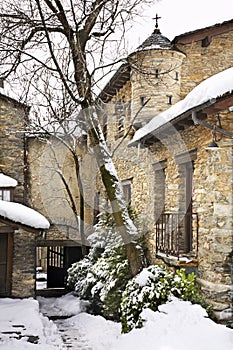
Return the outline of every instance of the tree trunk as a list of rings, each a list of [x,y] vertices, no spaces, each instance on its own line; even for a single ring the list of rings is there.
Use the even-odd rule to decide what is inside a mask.
[[[134,276],[140,272],[143,266],[143,259],[141,250],[137,248],[137,241],[139,237],[138,231],[131,219],[128,212],[124,198],[122,187],[106,144],[97,114],[95,112],[89,113],[88,117],[92,119],[92,123],[96,126],[90,130],[89,133],[91,144],[100,172],[102,180],[110,202],[117,229],[120,234],[125,245],[130,267],[131,273]]]

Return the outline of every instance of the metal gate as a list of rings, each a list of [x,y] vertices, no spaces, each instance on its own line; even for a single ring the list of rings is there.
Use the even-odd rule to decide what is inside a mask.
[[[66,286],[67,270],[73,263],[78,261],[82,258],[82,254],[81,247],[72,247],[56,246],[48,247],[47,254],[47,288],[63,288]]]
[[[66,271],[64,262],[65,260],[64,251],[64,247],[60,246],[56,246],[52,247],[48,247],[47,256],[47,288],[63,288],[65,284]]]

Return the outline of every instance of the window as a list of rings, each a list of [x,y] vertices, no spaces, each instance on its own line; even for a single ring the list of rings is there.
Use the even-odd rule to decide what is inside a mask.
[[[165,173],[167,161],[163,160],[153,164],[154,174],[154,213],[155,221],[157,221],[161,214],[164,212],[165,208],[165,201],[166,175]]]
[[[142,107],[145,103],[146,99],[146,97],[145,96],[140,96],[140,101]]]
[[[191,252],[193,247],[193,188],[193,184],[194,162],[197,157],[196,149],[195,149],[175,157],[176,161],[179,167],[179,183],[180,181],[179,190],[179,206],[181,212],[185,213],[185,218],[183,230],[184,231],[183,242],[183,248],[185,253]]]
[[[6,188],[0,188],[0,200],[9,201],[13,200],[12,199],[13,192],[12,189]]]
[[[115,106],[115,112],[117,120],[117,128],[118,134],[122,134],[124,130],[125,126],[124,123],[125,125],[126,108],[126,104],[123,97],[121,101],[116,103]]]
[[[202,41],[202,47],[208,47],[209,46],[211,42],[211,38],[208,36],[206,36]]]
[[[123,115],[119,117],[118,122],[118,132],[120,133],[124,130],[124,126],[125,116]]]
[[[159,69],[155,69],[155,78],[159,78]]]
[[[175,80],[177,80],[178,82],[179,78],[179,73],[177,72],[175,72]]]
[[[172,95],[167,96],[168,98],[168,104],[170,104],[171,106],[172,102]]]
[[[131,191],[132,183],[132,177],[131,179],[127,179],[122,181],[122,186],[125,199],[127,205],[130,205],[131,204],[131,200],[132,190]]]

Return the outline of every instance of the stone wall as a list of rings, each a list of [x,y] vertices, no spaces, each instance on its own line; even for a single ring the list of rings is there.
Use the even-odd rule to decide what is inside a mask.
[[[35,256],[36,252],[35,235],[37,234],[30,232],[26,231],[21,228],[15,231],[13,239],[13,256],[12,279],[12,288],[11,297],[17,297],[22,298],[33,297],[35,294]]]
[[[209,130],[199,126],[189,128],[180,134],[188,151],[196,149],[197,157],[194,163],[193,192],[193,212],[197,213],[199,230],[198,233],[198,279],[202,286],[202,289],[207,298],[213,303],[216,314],[219,319],[226,319],[231,317],[232,267],[232,240],[233,218],[232,193],[233,193],[233,165],[232,151],[233,143],[227,139],[223,138],[219,143],[220,149],[214,152],[205,149],[212,139]],[[165,193],[165,212],[175,212],[182,207],[182,182],[184,180],[177,164],[175,156],[180,154],[179,144],[170,138],[170,142],[172,142],[172,151],[158,143],[153,145],[150,149],[154,160],[159,161],[166,159],[165,180],[166,184]],[[149,255],[151,263],[158,263],[156,255],[155,246],[156,239],[153,230],[148,236],[148,243]],[[233,128],[230,127],[233,114],[222,114],[223,128],[233,132]],[[151,212],[148,207],[148,214]]]
[[[223,137],[219,143],[220,149],[215,153],[205,150],[212,138],[210,130],[203,127],[193,125],[178,133],[175,129],[169,135],[165,136],[160,135],[160,140],[155,141],[149,148],[127,148],[129,138],[125,139],[114,154],[114,162],[121,180],[131,178],[132,199],[131,204],[138,211],[143,232],[146,236],[148,251],[148,256],[150,263],[163,262],[157,258],[156,251],[155,221],[162,212],[176,212],[185,210],[184,191],[185,180],[184,175],[184,166],[180,160],[186,153],[191,151],[189,162],[194,164],[193,185],[193,210],[198,216],[198,254],[197,259],[190,262],[188,266],[197,266],[198,279],[202,287],[203,292],[207,299],[214,305],[214,309],[218,319],[226,321],[231,315],[231,296],[232,286],[231,275],[232,263],[231,259],[232,249],[232,216],[233,211],[232,204],[233,177],[232,141]],[[233,132],[232,118],[233,114],[226,110],[220,112],[223,129]],[[118,129],[113,127],[108,135],[112,150],[119,143],[120,139],[115,137]],[[172,261],[168,259],[166,263],[177,268],[177,261]],[[208,122],[213,123],[216,115],[208,115]],[[195,157],[191,156],[195,152]]]
[[[211,39],[210,45],[206,47],[202,47],[202,40],[198,41],[187,44],[181,44],[177,45],[178,49],[182,50],[186,55],[186,57],[183,61],[181,75],[181,98],[183,98],[198,84],[203,80],[219,72],[232,66],[233,58],[232,41],[233,43],[233,31],[216,36],[213,36]]]
[[[140,122],[144,123],[156,115],[169,107],[169,105],[174,104],[180,100],[180,82],[182,63],[185,55],[180,52],[173,50],[160,50],[155,50],[142,51],[134,53],[130,56],[131,72],[131,84],[132,88],[131,105],[132,114],[134,115],[138,112],[142,105],[143,101],[149,100],[136,119],[136,123]]]
[[[192,200],[193,210],[198,216],[198,257],[189,262],[189,267],[196,266],[198,278],[205,296],[214,306],[215,313],[219,320],[226,320],[232,318],[232,251],[233,209],[232,204],[233,182],[233,141],[223,137],[219,143],[220,149],[214,153],[205,149],[212,139],[210,130],[200,126],[192,125],[179,132],[175,130],[167,135],[160,135],[151,146],[128,149],[127,144],[132,135],[122,142],[120,146],[114,154],[114,160],[120,179],[130,178],[132,194],[132,206],[140,213],[140,219],[147,242],[149,263],[163,262],[157,257],[156,250],[155,223],[161,212],[172,212],[185,211],[187,204],[184,191],[186,166],[180,161],[185,154],[190,154],[190,166],[194,166],[193,175],[193,187]],[[202,40],[186,44],[177,44],[177,48],[184,54],[167,50],[152,50],[148,52],[141,52],[131,55],[132,64],[131,81],[118,91],[111,102],[122,101],[122,96],[127,96],[126,101],[131,101],[131,121],[141,106],[142,98],[151,98],[138,119],[142,123],[160,112],[169,108],[167,96],[173,94],[172,104],[183,98],[196,86],[205,79],[231,66],[233,59],[232,43],[233,39],[233,31],[226,33],[212,36],[209,46],[202,47]],[[108,142],[112,150],[116,147],[125,133],[129,125],[125,124],[125,129],[119,137],[118,133],[117,116],[112,115],[108,120],[111,126],[108,133]],[[233,132],[232,113],[227,110],[220,112],[223,129]],[[153,74],[157,68],[165,72],[168,66],[174,67],[170,76],[165,74],[162,78]],[[181,263],[167,258],[166,263],[177,268]],[[215,115],[208,115],[208,123],[214,123]],[[176,76],[172,75],[177,71],[179,80],[175,81]]]
[[[14,195],[14,200],[17,202],[25,202],[26,199],[24,190],[25,188],[25,157],[26,153],[24,136],[24,132],[27,113],[27,108],[23,105],[10,98],[0,95],[0,122],[1,126],[0,131],[0,171],[13,178],[18,181],[18,185],[15,190]]]
[[[60,143],[55,140],[49,142],[33,138],[28,139],[29,149],[29,153],[28,157],[30,176],[30,187],[29,185],[31,203],[31,207],[39,212],[49,219],[51,223],[51,227],[46,233],[46,240],[50,241],[55,240],[65,240],[69,239],[81,242],[78,231],[78,224],[75,216],[71,208],[72,205],[67,192],[59,174],[63,175],[72,193],[72,196],[79,213],[79,192],[77,186],[77,177],[75,173],[75,169],[74,162],[68,149]]]

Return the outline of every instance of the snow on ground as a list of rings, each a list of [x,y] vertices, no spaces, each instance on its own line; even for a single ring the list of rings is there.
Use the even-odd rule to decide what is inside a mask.
[[[176,299],[164,305],[160,305],[158,313],[147,308],[143,313],[143,317],[146,321],[144,327],[140,329],[135,329],[126,335],[122,335],[116,343],[112,350],[124,350],[128,349],[139,350],[143,349],[146,350],[198,350],[233,350],[233,330],[229,329],[224,326],[216,324],[208,318],[205,310],[201,306],[196,305]]]
[[[0,299],[0,350],[19,350],[26,349],[42,350],[67,349],[62,343],[61,337],[55,324],[39,313],[39,308],[46,315],[72,316],[64,321],[63,332],[69,332],[69,338],[74,336],[72,349],[111,350],[196,350],[233,350],[233,330],[221,325],[216,324],[207,317],[205,310],[198,305],[192,305],[188,302],[181,301],[175,298],[170,302],[160,307],[158,312],[154,312],[148,309],[143,312],[145,323],[144,328],[132,330],[129,334],[120,334],[121,327],[119,323],[105,320],[103,317],[91,315],[84,312],[85,304],[70,293],[60,298],[38,298],[38,300],[28,299]],[[38,345],[29,342],[38,338]],[[81,340],[77,333],[81,334]]]
[[[40,311],[45,315],[49,317],[50,316],[74,316],[86,310],[86,306],[88,305],[88,302],[80,300],[79,298],[75,296],[71,293],[69,293],[61,297],[57,298],[54,297],[52,298],[37,297],[37,299],[40,305]]]
[[[39,302],[31,298],[27,299],[16,299],[2,298],[0,301],[0,350],[7,350],[60,350],[64,349],[62,340],[57,328],[52,321],[49,321],[47,317],[42,316],[39,312]]]

